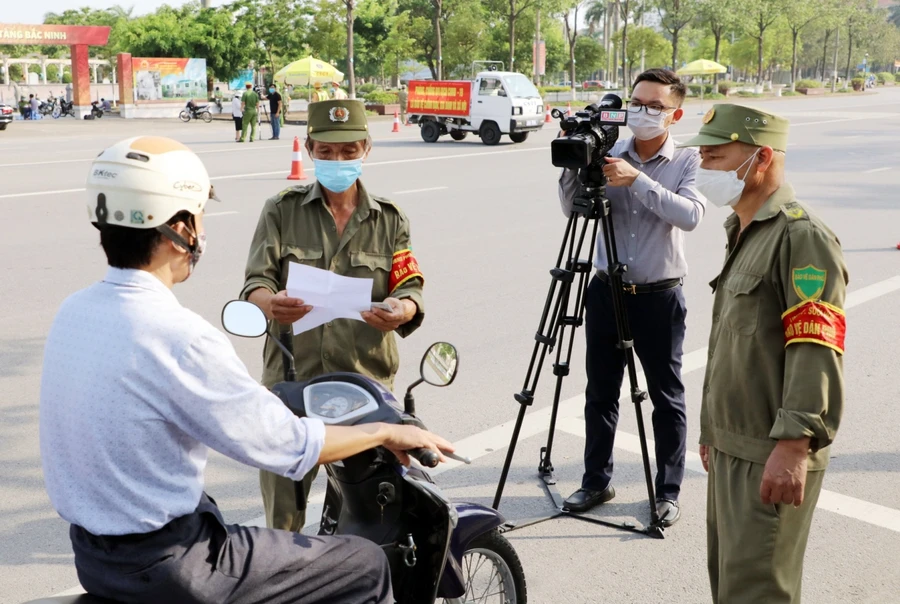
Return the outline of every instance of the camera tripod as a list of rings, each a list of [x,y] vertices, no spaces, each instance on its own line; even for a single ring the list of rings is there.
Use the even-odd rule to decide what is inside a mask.
[[[605,196],[607,180],[598,167],[583,168],[579,173],[580,193],[575,197],[555,267],[550,272],[552,280],[543,310],[523,390],[514,396],[520,407],[492,507],[498,509],[514,455],[526,411],[532,404],[545,357],[556,348],[556,360],[553,366],[556,382],[551,411],[547,445],[541,448],[538,470],[544,488],[557,510],[550,515],[504,525],[505,532],[564,516],[662,539],[664,530],[657,512],[641,404],[648,395],[638,387],[632,339],[624,305],[624,289],[622,275],[628,268],[618,260],[610,202]],[[629,522],[616,522],[571,512],[564,507],[563,499],[558,490],[551,457],[563,379],[569,374],[575,331],[584,322],[585,298],[590,277],[598,228],[601,224],[608,263],[607,271],[618,335],[618,345],[625,353],[632,402],[634,403],[648,495],[651,523],[643,528]],[[581,261],[580,254],[590,230],[589,259]]]

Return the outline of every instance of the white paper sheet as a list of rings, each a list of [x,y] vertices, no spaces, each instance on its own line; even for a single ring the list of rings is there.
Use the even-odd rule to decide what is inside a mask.
[[[288,296],[301,299],[308,305],[313,306],[313,310],[301,319],[293,324],[294,335],[313,329],[332,320],[340,318],[362,320],[360,313],[371,309],[373,280],[366,278],[353,278],[338,275],[332,272],[292,262],[289,266],[289,272],[286,290]]]

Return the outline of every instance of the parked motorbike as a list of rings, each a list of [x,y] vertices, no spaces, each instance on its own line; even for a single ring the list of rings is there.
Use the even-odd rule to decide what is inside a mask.
[[[91,117],[98,119],[102,118],[104,113],[103,109],[99,105],[99,101],[92,101],[91,106]]]
[[[328,482],[319,535],[359,535],[380,545],[389,559],[395,600],[399,604],[428,604],[440,601],[446,604],[527,604],[525,573],[513,546],[497,529],[506,521],[498,511],[476,504],[450,502],[424,470],[403,467],[389,450],[379,447],[326,466]],[[454,346],[445,342],[434,343],[424,354],[420,367],[420,378],[407,389],[402,408],[392,393],[375,380],[355,373],[331,373],[306,381],[296,381],[290,335],[273,341],[282,349],[286,378],[272,389],[296,415],[317,418],[330,425],[354,425],[379,422],[426,427],[416,413],[412,389],[424,382],[440,387],[451,385],[458,371],[458,353]],[[231,301],[223,309],[222,322],[227,332],[246,338],[267,335],[267,320],[261,309],[248,301]],[[436,467],[439,461],[436,453],[427,449],[408,451],[423,467]],[[469,464],[469,460],[452,454],[448,456]]]
[[[202,119],[204,122],[209,123],[213,120],[212,115],[208,109],[208,105],[202,105],[198,106],[193,103],[193,101],[188,101],[184,109],[180,112],[179,117],[183,122],[187,123],[193,119]]]
[[[54,119],[66,116],[76,117],[75,115],[73,102],[68,102],[63,99],[58,99],[58,102],[55,107],[52,115]]]
[[[38,111],[41,116],[52,116],[54,110],[55,104],[49,100],[47,101],[39,101]]]

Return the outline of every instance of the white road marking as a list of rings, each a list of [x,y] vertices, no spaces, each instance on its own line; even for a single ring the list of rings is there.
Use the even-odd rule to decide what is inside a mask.
[[[450,187],[444,186],[438,186],[440,187],[435,187],[419,189],[399,191],[392,192],[391,195],[399,195],[417,193],[427,192],[441,190],[445,190]]]
[[[204,216],[203,214],[204,219],[206,218],[220,216],[238,214],[240,213],[237,211],[222,211],[224,212],[204,213]]]
[[[866,174],[869,174],[887,171],[894,169],[891,167],[879,167],[881,168],[877,168],[866,170],[862,173]]]
[[[900,510],[890,508],[827,490],[822,488],[819,500],[815,507],[896,532],[900,532]],[[615,438],[615,447],[633,454],[642,455],[639,436],[617,430]],[[584,420],[580,418],[567,418],[557,423],[559,429],[572,435],[585,438]],[[686,455],[686,469],[706,475],[699,454],[689,450]],[[651,463],[655,460],[654,449],[654,441],[647,439],[648,455]]]
[[[513,149],[499,151],[468,153],[428,157],[424,157],[376,162],[369,162],[365,164],[367,168],[378,166],[435,161],[447,159],[454,159],[513,153],[549,150],[549,146],[544,147],[536,147]],[[287,175],[290,170],[281,170],[277,171],[228,175],[211,177],[210,181],[236,179],[263,176]],[[63,190],[0,195],[0,199],[37,196],[59,193],[69,193],[86,191],[84,188]],[[305,168],[305,172],[315,172],[314,167]]]
[[[10,194],[0,195],[0,199],[27,197],[46,195],[61,194],[86,191],[83,187],[78,189],[73,189],[59,190],[25,193]]]

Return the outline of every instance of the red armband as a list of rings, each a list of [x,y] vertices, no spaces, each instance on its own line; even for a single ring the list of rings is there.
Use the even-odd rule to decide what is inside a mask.
[[[396,252],[393,256],[391,272],[389,283],[389,289],[391,293],[412,279],[419,278],[424,285],[424,279],[418,264],[410,248]]]
[[[787,310],[782,316],[785,338],[785,347],[792,344],[804,342],[815,343],[831,348],[843,355],[846,330],[846,320],[844,312],[840,309],[827,303],[819,301],[807,300]]]

